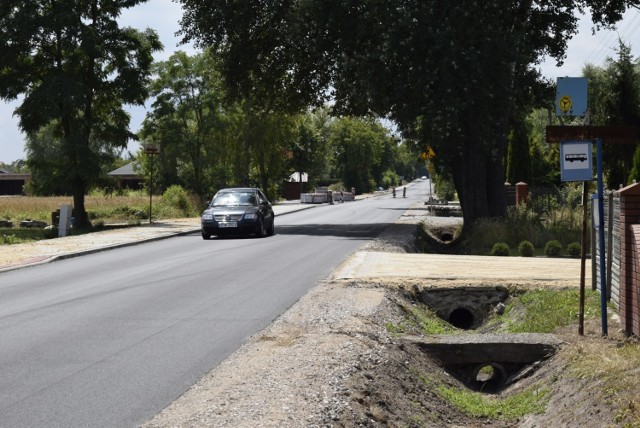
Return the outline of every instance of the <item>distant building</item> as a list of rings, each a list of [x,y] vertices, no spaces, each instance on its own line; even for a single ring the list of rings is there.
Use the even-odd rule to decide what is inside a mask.
[[[144,178],[138,173],[134,170],[137,168],[137,164],[134,161],[108,173],[107,175],[115,180],[116,186],[121,189],[131,189],[138,190],[143,188]]]
[[[5,170],[0,169],[0,195],[22,195],[24,187],[31,177],[31,174],[27,173],[16,173]]]

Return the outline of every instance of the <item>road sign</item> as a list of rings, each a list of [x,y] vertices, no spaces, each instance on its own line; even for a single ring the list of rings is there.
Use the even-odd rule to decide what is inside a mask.
[[[570,96],[566,95],[560,98],[559,102],[559,106],[560,110],[564,113],[568,113],[571,110],[572,106],[572,101]]]
[[[144,146],[144,150],[146,154],[159,154],[160,152],[160,146],[157,144],[145,144]]]
[[[556,90],[556,112],[557,116],[573,116],[584,117],[587,113],[587,100],[588,82],[587,78],[581,77],[562,77],[557,79]]]
[[[427,146],[426,153],[426,158],[428,159],[432,159],[436,157],[436,153],[435,152],[432,148],[431,146]]]
[[[591,141],[562,141],[560,147],[561,181],[589,181],[593,180],[592,158],[592,145]]]

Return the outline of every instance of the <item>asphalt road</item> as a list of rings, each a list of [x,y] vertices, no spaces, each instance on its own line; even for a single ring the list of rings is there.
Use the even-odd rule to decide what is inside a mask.
[[[408,198],[385,196],[349,203],[322,206],[276,218],[276,236],[262,239],[217,239],[206,241],[196,234],[98,253],[0,274],[0,427],[119,427],[140,425],[172,402],[201,377],[232,353],[249,337],[268,325],[336,267],[350,254],[400,216],[406,208],[428,195],[428,184],[422,182],[409,189]]]

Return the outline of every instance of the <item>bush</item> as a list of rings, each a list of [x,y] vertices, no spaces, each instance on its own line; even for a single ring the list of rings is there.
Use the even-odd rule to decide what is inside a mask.
[[[162,196],[162,203],[168,208],[177,210],[182,216],[187,217],[191,215],[194,211],[189,195],[185,189],[178,185],[173,185],[164,192]]]
[[[566,249],[567,254],[574,257],[579,256],[580,256],[581,252],[581,247],[580,243],[576,242],[571,242],[573,243],[569,243]]]
[[[544,254],[548,257],[556,257],[560,255],[562,251],[562,246],[558,240],[551,240],[546,243],[544,250]]]
[[[507,243],[495,243],[492,248],[491,253],[492,256],[510,256],[510,249]]]
[[[524,240],[525,241],[521,241],[518,245],[518,251],[520,256],[525,257],[532,257],[534,253],[534,247],[532,243],[530,241]]]
[[[434,174],[433,180],[434,184],[434,189],[435,193],[439,198],[444,200],[451,201],[455,200],[456,196],[455,186],[453,180],[450,176],[438,174]]]

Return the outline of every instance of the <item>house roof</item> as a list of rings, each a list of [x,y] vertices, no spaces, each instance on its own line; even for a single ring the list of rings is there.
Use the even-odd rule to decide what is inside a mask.
[[[130,162],[132,163],[127,164],[108,173],[109,176],[135,176],[139,178],[140,174],[134,170],[137,168],[137,164],[134,162]]]

